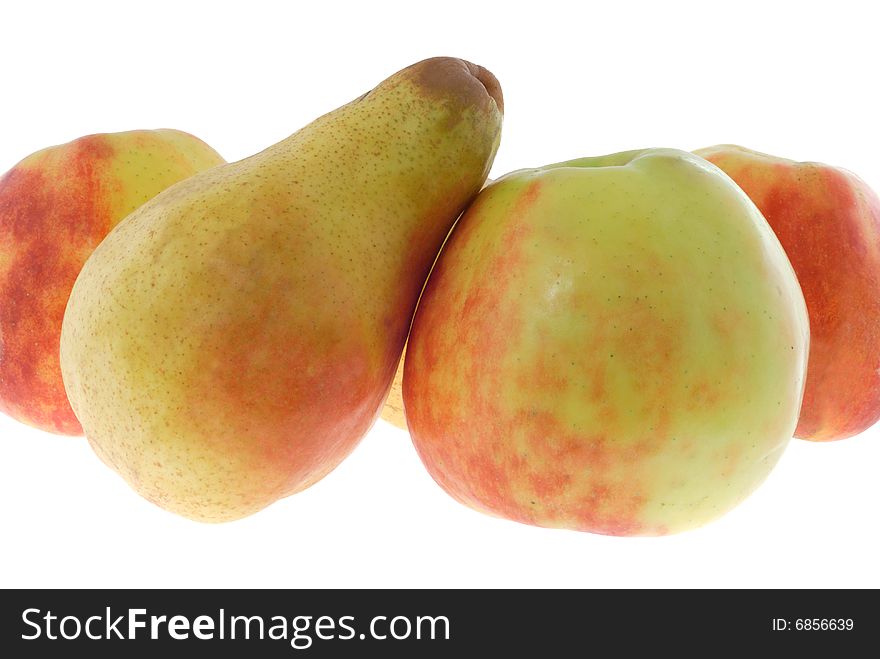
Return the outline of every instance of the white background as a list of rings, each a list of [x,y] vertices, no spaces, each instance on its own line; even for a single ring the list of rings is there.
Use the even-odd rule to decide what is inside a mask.
[[[9,3],[0,18],[0,172],[37,149],[92,133],[168,126],[193,132],[233,161],[264,148],[420,58],[443,54],[469,59],[493,70],[503,85],[507,111],[502,144],[492,175],[575,157],[655,145],[692,149],[727,141],[797,159],[819,160],[847,167],[880,189],[877,17],[866,3],[831,3],[521,2],[363,3],[152,2],[136,10],[131,3]],[[202,525],[173,516],[140,499],[93,455],[84,440],[46,435],[2,417],[0,429],[0,586],[424,587],[880,586],[880,427],[841,443],[816,445],[795,440],[765,485],[732,514],[697,531],[660,539],[630,539],[539,529],[483,516],[454,502],[426,475],[405,433],[379,422],[349,459],[321,483],[246,520],[221,526]]]

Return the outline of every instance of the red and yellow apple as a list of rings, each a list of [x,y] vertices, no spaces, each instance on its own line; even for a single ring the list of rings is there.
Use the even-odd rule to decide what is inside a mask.
[[[791,439],[801,404],[809,339],[807,313],[797,279],[776,237],[750,199],[716,167],[689,153],[664,149],[624,153],[515,172],[488,186],[458,222],[427,283],[409,337],[403,383],[406,418],[415,447],[433,478],[456,499],[480,511],[525,523],[619,535],[661,535],[696,527],[732,509],[764,480]]]
[[[860,433],[880,419],[880,199],[866,183],[849,171],[814,162],[796,162],[725,144],[696,152],[721,168],[748,194],[772,227],[783,246],[797,274],[809,312],[811,339],[807,380],[802,409],[795,437],[818,441],[838,440]]]
[[[112,228],[124,217],[173,183],[225,161],[200,139],[176,130],[143,130],[119,133],[91,135],[31,154],[0,178],[0,411],[34,427],[59,434],[78,435],[83,431],[68,402],[62,380],[59,359],[59,344],[63,316],[71,289],[86,259]]]

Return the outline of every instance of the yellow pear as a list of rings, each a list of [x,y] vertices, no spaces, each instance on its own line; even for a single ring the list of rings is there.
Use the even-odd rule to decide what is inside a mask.
[[[143,496],[166,509],[199,521],[222,521],[241,518],[317,482],[348,455],[376,419],[387,395],[425,278],[450,227],[485,181],[500,140],[502,101],[497,79],[482,67],[453,58],[432,58],[404,69],[354,101],[322,117],[281,142],[250,158],[213,169],[172,187],[125,219],[94,252],[77,279],[66,311],[61,341],[62,373],[71,404],[97,454]]]

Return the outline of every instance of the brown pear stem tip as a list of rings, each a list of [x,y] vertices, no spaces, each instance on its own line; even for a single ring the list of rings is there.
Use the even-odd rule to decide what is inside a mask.
[[[486,90],[489,96],[494,100],[499,111],[503,114],[504,110],[504,103],[502,90],[499,82],[492,72],[485,68],[467,61],[462,60],[471,74],[481,83]]]
[[[503,97],[500,84],[494,75],[486,68],[461,59],[449,57],[436,57],[419,62],[400,73],[416,82],[425,94],[436,98],[454,99],[461,108],[473,105],[487,109],[493,107],[503,114]]]

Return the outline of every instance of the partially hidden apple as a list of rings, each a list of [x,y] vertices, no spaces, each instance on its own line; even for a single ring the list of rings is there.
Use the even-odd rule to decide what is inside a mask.
[[[717,165],[738,183],[762,212],[782,244],[799,278],[809,312],[811,339],[807,381],[801,415],[794,436],[815,441],[839,440],[861,433],[880,419],[880,198],[862,179],[846,170],[814,162],[795,162],[729,144],[700,150],[696,153]]]
[[[68,402],[60,372],[59,343],[64,312],[73,284],[87,258],[112,228],[132,211],[170,185],[203,170],[224,162],[217,152],[196,137],[180,131],[163,129],[91,135],[38,151],[18,163],[0,179],[0,410],[20,421],[45,431],[69,435],[82,435],[82,429]]]
[[[802,398],[809,341],[807,310],[794,272],[773,232],[749,198],[719,169],[690,153],[657,148],[579,160],[511,173],[485,189],[457,224],[426,285],[408,342],[403,384],[406,419],[416,449],[433,478],[457,500],[483,512],[529,524],[619,535],[661,535],[697,527],[732,509],[764,480],[792,438]]]
[[[381,412],[381,418],[396,427],[405,431],[407,427],[403,402],[402,387],[403,371],[405,360],[405,349],[404,349],[388,394]]]

